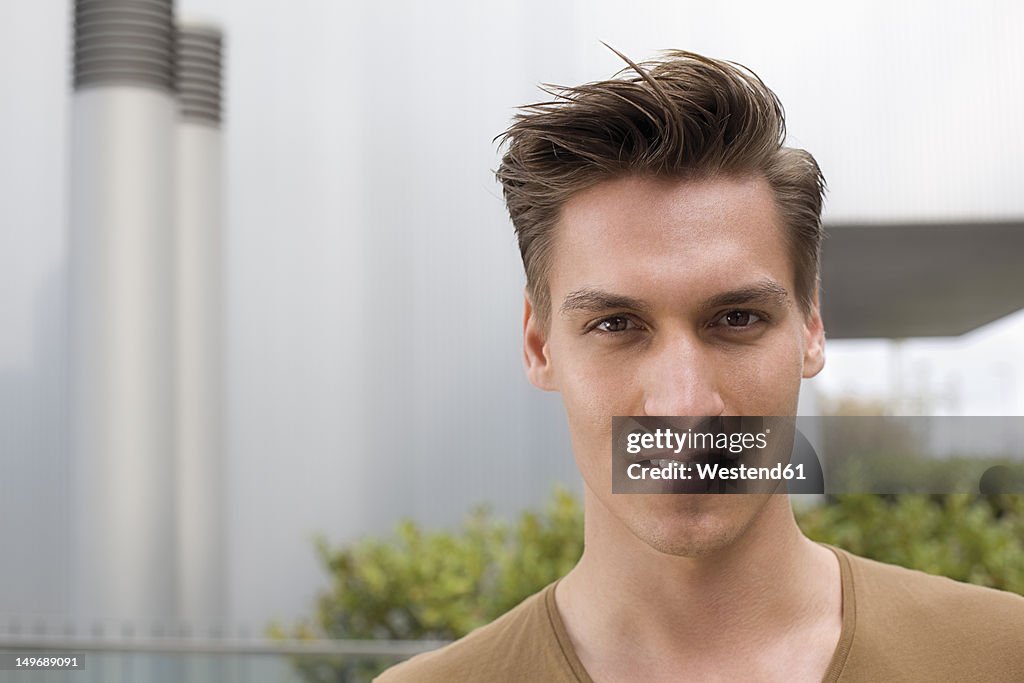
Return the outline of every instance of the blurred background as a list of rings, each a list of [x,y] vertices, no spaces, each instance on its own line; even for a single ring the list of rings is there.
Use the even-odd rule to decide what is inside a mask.
[[[199,64],[198,111],[183,105],[173,82],[105,79],[95,65],[74,71],[75,3],[4,0],[0,6],[0,484],[0,635],[262,639],[270,622],[289,623],[308,613],[329,579],[313,546],[317,533],[337,544],[386,533],[407,516],[426,528],[452,526],[479,502],[508,517],[544,504],[557,484],[579,492],[560,401],[529,386],[520,367],[522,265],[493,173],[500,157],[494,141],[520,105],[546,98],[537,83],[574,84],[608,77],[624,65],[600,40],[638,61],[677,47],[743,63],[775,90],[786,108],[790,142],[815,154],[829,182],[823,300],[829,337],[827,369],[803,388],[804,414],[1021,415],[1024,411],[1024,238],[1024,132],[1024,6],[1013,2],[652,2],[564,1],[390,3],[236,0],[109,0],[107,6],[196,27],[198,49],[221,68],[219,87]],[[107,0],[83,0],[78,19],[100,16]],[[159,661],[141,679],[164,676]]]

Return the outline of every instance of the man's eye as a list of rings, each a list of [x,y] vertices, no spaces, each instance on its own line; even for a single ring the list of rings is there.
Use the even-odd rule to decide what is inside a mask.
[[[601,332],[612,333],[623,332],[632,329],[637,329],[638,326],[628,318],[623,316],[613,316],[602,320],[593,328]]]
[[[716,321],[717,325],[733,328],[747,328],[762,320],[762,317],[753,312],[744,310],[734,310],[726,313]]]

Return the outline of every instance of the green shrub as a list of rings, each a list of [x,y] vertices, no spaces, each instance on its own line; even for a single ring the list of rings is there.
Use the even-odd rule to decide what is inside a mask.
[[[512,525],[495,518],[483,507],[474,511],[457,531],[425,531],[409,519],[400,523],[394,538],[368,539],[333,550],[322,537],[316,541],[316,550],[330,577],[331,586],[318,597],[314,617],[299,623],[290,634],[278,626],[271,627],[271,635],[305,638],[454,640],[501,615],[529,596],[570,571],[582,553],[582,509],[574,496],[560,489],[543,512],[524,511]],[[307,681],[365,680],[391,662],[376,660],[345,663],[326,658],[296,658],[295,666]]]
[[[876,495],[850,495],[839,497],[832,503],[803,510],[798,515],[799,524],[810,538],[841,547],[855,554],[960,580],[1024,594],[1024,495],[1006,495],[986,497],[963,494],[937,496],[915,495],[882,496]]]
[[[412,521],[401,521],[396,536],[389,540],[372,539],[332,550],[322,538],[317,541],[317,551],[332,578],[332,589],[318,597],[315,629],[333,638],[455,639],[498,616],[569,571],[582,553],[582,513],[576,499],[566,491],[559,491],[544,513],[524,512],[512,527],[496,519],[484,509],[476,509],[458,531],[425,531]]]

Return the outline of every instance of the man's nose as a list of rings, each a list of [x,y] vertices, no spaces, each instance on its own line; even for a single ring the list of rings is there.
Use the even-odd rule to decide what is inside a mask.
[[[642,369],[642,384],[644,396],[643,413],[650,416],[717,416],[725,413],[725,404],[718,387],[716,367],[711,356],[712,351],[693,334],[678,334],[670,338],[663,339],[651,349]]]

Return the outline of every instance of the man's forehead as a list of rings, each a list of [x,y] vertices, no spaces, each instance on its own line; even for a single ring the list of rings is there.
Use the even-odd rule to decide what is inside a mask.
[[[599,232],[620,234],[625,237],[643,236],[648,238],[673,235],[683,230],[690,238],[701,236],[713,237],[721,231],[722,224],[740,220],[767,228],[777,226],[779,217],[771,188],[766,179],[758,175],[719,175],[699,178],[668,178],[649,176],[625,176],[604,181],[575,194],[562,206],[555,236],[592,238]]]
[[[722,177],[696,181],[672,181],[644,178],[628,178],[608,181],[579,194],[567,203],[555,229],[549,282],[555,310],[591,308],[614,297],[634,298],[633,305],[644,299],[661,300],[666,296],[687,298],[686,305],[716,301],[721,305],[755,299],[787,300],[793,290],[793,267],[768,182],[756,177]]]

